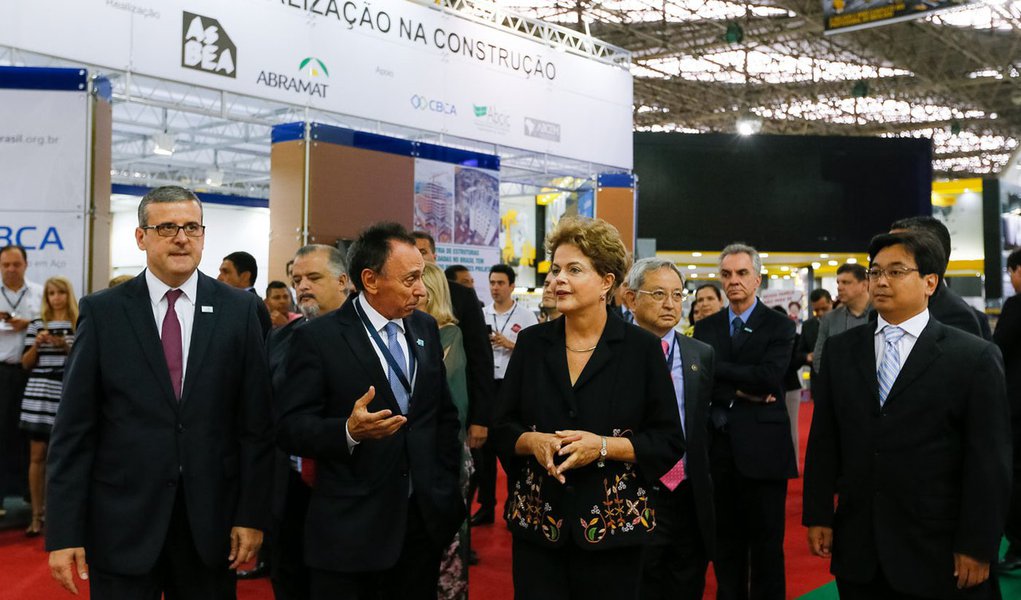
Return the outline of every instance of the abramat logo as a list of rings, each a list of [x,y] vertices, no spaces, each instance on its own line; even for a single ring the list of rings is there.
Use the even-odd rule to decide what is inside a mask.
[[[219,22],[215,19],[184,11],[183,16],[183,33],[181,66],[187,68],[232,78],[236,78],[237,48]]]

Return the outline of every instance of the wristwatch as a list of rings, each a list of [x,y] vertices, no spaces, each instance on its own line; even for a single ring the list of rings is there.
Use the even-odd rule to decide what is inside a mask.
[[[600,456],[596,465],[601,468],[605,466],[605,461],[607,454],[607,440],[605,437],[601,437],[601,447],[599,452]]]

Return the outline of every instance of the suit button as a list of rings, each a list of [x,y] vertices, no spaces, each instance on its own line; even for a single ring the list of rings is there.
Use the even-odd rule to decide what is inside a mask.
[[[403,477],[407,477],[408,475],[408,471],[406,470],[402,470],[401,472],[401,476]]]
[[[572,410],[571,409],[568,413],[568,416],[572,418],[574,418],[578,415],[576,415],[576,411]]]
[[[182,424],[178,424],[177,427],[177,432],[180,433],[184,433],[185,429],[183,425]]]

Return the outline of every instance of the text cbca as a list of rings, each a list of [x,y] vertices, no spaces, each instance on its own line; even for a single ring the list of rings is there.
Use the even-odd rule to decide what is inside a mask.
[[[58,250],[64,250],[64,245],[56,227],[50,226],[44,229],[36,226],[27,226],[16,228],[0,225],[0,246],[17,245],[29,250],[42,250],[54,245]]]

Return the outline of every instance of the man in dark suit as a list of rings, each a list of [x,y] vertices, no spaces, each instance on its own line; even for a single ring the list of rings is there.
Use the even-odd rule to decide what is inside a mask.
[[[898,220],[891,225],[890,233],[899,233],[905,231],[926,231],[936,238],[941,246],[945,260],[939,274],[939,284],[928,301],[928,309],[931,316],[946,325],[957,328],[988,340],[992,338],[987,316],[965,302],[958,293],[948,287],[944,279],[952,248],[951,236],[945,224],[932,216],[917,216]]]
[[[77,593],[72,570],[91,581],[91,594],[97,598],[156,599],[164,592],[168,598],[234,599],[235,569],[256,555],[269,520],[272,441],[268,368],[256,310],[261,303],[256,296],[228,287],[198,272],[204,238],[201,203],[188,189],[165,186],[147,193],[139,205],[136,243],[146,254],[147,269],[132,281],[82,299],[74,347],[68,359],[61,402],[51,440],[47,473],[47,544],[53,576],[69,591]]]
[[[784,401],[783,379],[792,355],[795,338],[795,324],[784,315],[775,312],[758,300],[755,294],[761,282],[761,259],[753,247],[734,243],[721,251],[720,280],[730,303],[729,308],[697,322],[693,336],[715,349],[715,379],[710,415],[713,427],[710,454],[717,519],[717,547],[714,567],[719,586],[717,599],[755,598],[780,600],[785,597],[783,538],[785,530],[787,480],[798,475],[787,410]]]
[[[927,301],[937,287],[945,259],[937,238],[921,230],[876,236],[869,245],[871,299],[878,313],[877,321],[829,339],[816,390],[816,404],[806,460],[803,521],[807,527],[811,552],[829,559],[842,600],[999,598],[997,582],[989,579],[989,564],[996,559],[1010,491],[1010,427],[1001,356],[997,346],[939,322],[927,311]]]
[[[303,559],[305,519],[315,475],[315,465],[312,459],[290,455],[277,448],[274,469],[273,517],[274,525],[268,543],[271,547],[271,580],[276,600],[303,600],[309,598],[309,575]],[[285,363],[294,331],[308,321],[340,308],[347,297],[348,276],[346,262],[340,250],[333,246],[319,245],[307,245],[298,250],[292,263],[291,275],[302,317],[272,331],[267,340],[267,351],[273,384],[275,416],[280,414],[280,401],[288,385]]]
[[[660,338],[671,373],[681,426],[687,443],[683,479],[673,491],[657,484],[657,524],[653,541],[646,550],[640,596],[644,599],[702,600],[706,568],[715,551],[715,522],[708,452],[708,413],[713,381],[714,353],[710,346],[681,334],[675,330],[682,316],[684,292],[683,275],[670,260],[646,258],[636,262],[628,273],[625,300],[635,319],[635,323]]]
[[[359,293],[336,311],[296,329],[291,339],[277,440],[286,452],[316,460],[316,482],[311,495],[305,529],[305,559],[310,571],[311,599],[435,598],[441,554],[466,516],[459,485],[460,452],[458,411],[452,401],[443,366],[443,352],[434,318],[414,309],[427,292],[421,278],[424,261],[409,233],[400,225],[385,222],[366,229],[351,246],[347,261]]]
[[[999,571],[1010,571],[1021,568],[1021,250],[1015,250],[1008,256],[1007,267],[1010,279],[1015,295],[1007,299],[1002,308],[993,337],[994,341],[1002,352],[1005,366],[1007,391],[1011,409],[1013,438],[1014,475],[1011,505],[1006,526],[1006,535],[1010,543],[1008,550],[1003,560],[998,566]]]
[[[250,253],[243,251],[236,251],[229,254],[222,260],[217,277],[218,280],[232,287],[250,292],[258,297],[258,293],[254,286],[258,272],[258,267],[255,259]],[[261,302],[258,315],[264,336],[272,329],[273,323],[268,308]]]

